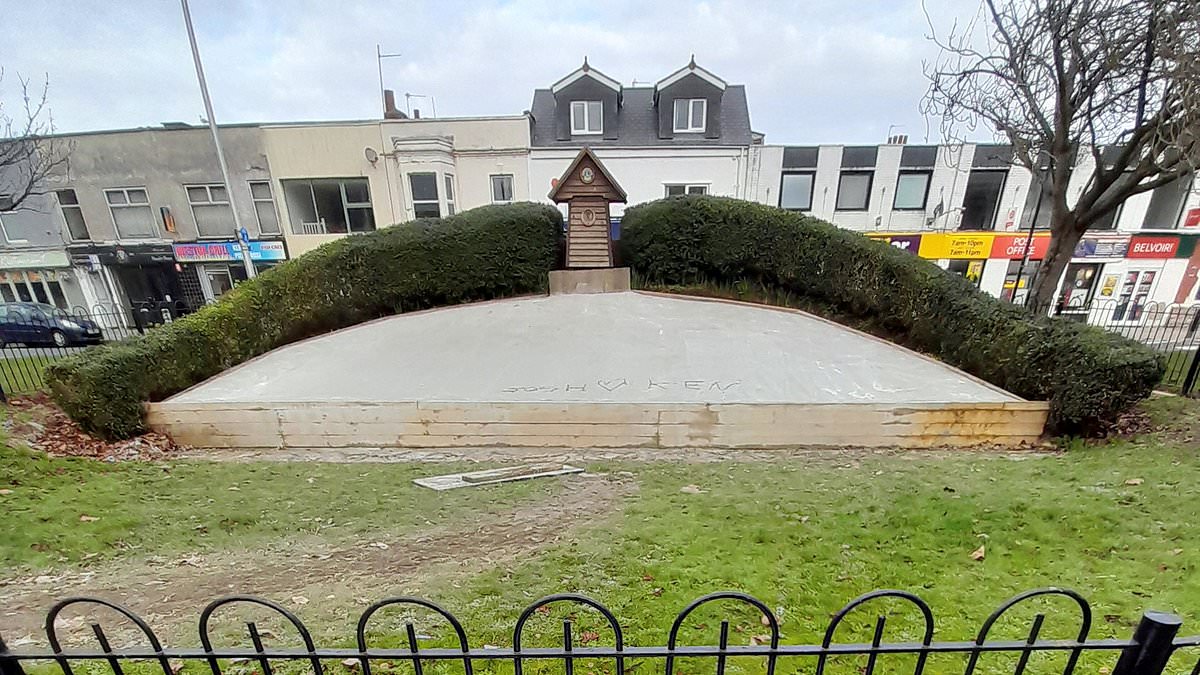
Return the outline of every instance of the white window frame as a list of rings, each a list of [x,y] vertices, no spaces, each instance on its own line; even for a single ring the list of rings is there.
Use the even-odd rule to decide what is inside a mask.
[[[82,207],[78,199],[78,192],[73,188],[62,188],[54,190],[55,200],[59,207],[67,237],[72,241],[91,241],[90,232],[87,226],[87,221],[83,214]],[[77,238],[71,231],[69,222],[66,215],[68,208],[77,212],[83,224],[87,236],[83,238]],[[62,200],[62,193],[70,191],[75,197],[75,204],[64,204]]]
[[[491,191],[492,203],[512,203],[515,199],[515,180],[513,174],[493,174],[489,176],[489,184]],[[507,179],[510,197],[508,200],[500,200],[496,199],[496,179]]]
[[[693,183],[673,182],[671,183],[664,183],[664,197],[672,196],[669,190],[674,187],[683,188],[683,195],[709,195],[710,183]],[[691,191],[697,187],[702,191],[696,192]]]
[[[205,184],[183,184],[196,229],[196,235],[198,239],[220,239],[237,238],[237,232],[229,232],[214,234],[205,234],[200,231],[200,224],[195,210],[195,206],[218,206],[223,205],[229,207],[231,220],[233,207],[228,191],[222,183],[209,183]],[[198,190],[204,189],[207,201],[193,201],[192,190]],[[218,188],[226,192],[224,201],[216,200],[213,195],[213,188]]]
[[[442,205],[442,193],[444,188],[439,185],[439,173],[435,171],[414,171],[406,174],[408,184],[409,192],[412,197],[413,213],[413,218],[428,217],[434,217],[436,216],[419,216],[417,213],[417,205],[435,204],[438,208],[438,213],[437,217],[443,217],[445,210]],[[412,176],[417,176],[420,175],[430,175],[434,177],[434,185],[437,195],[432,199],[416,199],[415,194],[412,188]]]
[[[673,131],[677,133],[702,133],[706,130],[707,120],[707,100],[703,98],[686,99],[680,98],[675,99],[672,112],[673,126]],[[678,109],[681,104],[687,104],[687,126],[682,128],[675,125],[678,119]],[[698,103],[703,110],[701,126],[697,127],[692,126],[694,108]]]
[[[117,240],[125,240],[132,239],[137,240],[162,238],[157,219],[150,201],[148,189],[143,186],[124,186],[126,187],[104,188],[102,191],[109,210]],[[128,237],[121,232],[116,220],[116,209],[135,208],[144,208],[149,211],[152,232],[145,236]],[[146,196],[146,202],[142,204],[132,204],[129,199],[129,191],[142,191]],[[111,193],[121,193],[125,200],[125,204],[113,204],[107,196]]]
[[[455,215],[457,212],[455,201],[454,174],[442,173],[445,193],[446,213],[447,217]]]
[[[598,135],[603,133],[603,129],[604,123],[603,102],[594,100],[571,101],[570,115],[571,117],[571,135]],[[593,105],[598,106],[600,113],[600,126],[596,129],[589,128],[589,108]],[[578,113],[582,110],[582,114]]]
[[[282,221],[276,204],[274,200],[274,193],[272,181],[268,180],[253,180],[247,181],[250,192],[258,226],[259,235],[281,235],[283,230],[282,225]],[[264,227],[257,207],[261,204],[270,204],[272,210],[274,211],[276,219],[276,229],[273,231],[267,231]],[[265,198],[256,197],[254,194],[254,186],[260,184],[266,186],[270,196]]]
[[[14,244],[19,244],[28,243],[28,240],[24,239],[13,239],[9,237],[6,226],[4,223],[2,216],[0,216],[0,234],[3,238],[3,243]],[[1,196],[5,197],[11,201],[12,199],[11,195],[6,194]],[[12,209],[8,209],[7,212],[12,212]]]

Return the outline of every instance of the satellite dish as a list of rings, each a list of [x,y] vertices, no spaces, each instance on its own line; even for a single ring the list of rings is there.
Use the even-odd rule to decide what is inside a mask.
[[[364,150],[364,157],[369,163],[374,164],[378,161],[379,157],[379,153],[371,147],[366,147]]]

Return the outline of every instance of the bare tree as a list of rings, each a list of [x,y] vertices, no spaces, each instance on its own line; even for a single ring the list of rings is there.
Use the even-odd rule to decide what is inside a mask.
[[[52,179],[67,170],[70,146],[62,140],[53,136],[53,120],[48,104],[48,80],[44,82],[39,91],[31,89],[30,80],[18,77],[24,109],[15,118],[6,111],[0,100],[0,197],[0,210],[20,210],[29,198],[46,192]],[[5,73],[0,68],[0,84]]]
[[[1091,225],[1111,214],[1129,197],[1180,180],[1190,180],[1200,155],[1200,3],[1196,0],[984,0],[977,16],[939,36],[930,19],[931,38],[942,50],[937,61],[925,67],[930,86],[923,103],[924,113],[940,119],[943,136],[960,141],[983,125],[1013,146],[1014,160],[1049,184],[1051,245],[1032,286],[1029,303],[1042,309],[1052,305],[1055,288],[1079,240]],[[1095,167],[1076,196],[1067,194],[1078,161],[1089,154]]]

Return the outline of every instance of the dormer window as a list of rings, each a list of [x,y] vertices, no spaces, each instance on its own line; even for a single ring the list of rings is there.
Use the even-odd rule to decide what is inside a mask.
[[[706,127],[706,99],[674,99],[674,132],[704,132]]]
[[[602,134],[602,124],[603,110],[601,101],[571,101],[571,129],[573,135]]]

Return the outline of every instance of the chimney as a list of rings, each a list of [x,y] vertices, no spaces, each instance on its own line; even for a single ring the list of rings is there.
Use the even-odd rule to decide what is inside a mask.
[[[394,94],[393,90],[388,89],[384,91],[384,113],[383,115],[385,119],[405,119],[406,115],[401,111],[396,108]]]
[[[413,119],[420,119],[420,110],[414,108],[412,112],[413,114]]]

